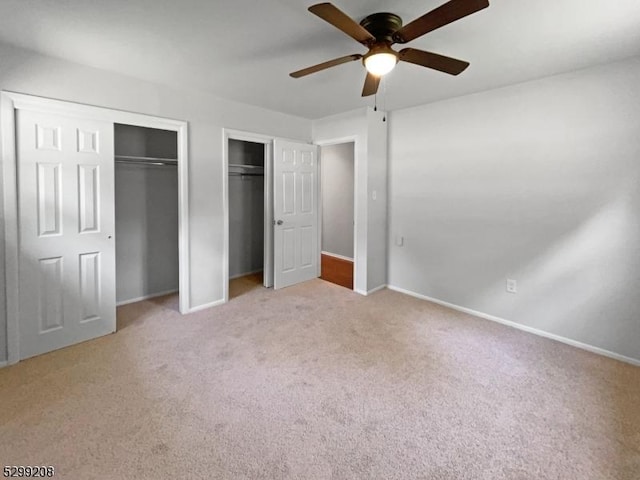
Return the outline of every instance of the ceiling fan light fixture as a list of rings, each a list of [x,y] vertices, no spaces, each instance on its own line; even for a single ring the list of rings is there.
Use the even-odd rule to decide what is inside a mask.
[[[391,49],[388,45],[377,45],[372,48],[368,54],[364,56],[363,61],[365,67],[368,72],[376,77],[380,77],[390,72],[394,68],[398,61],[397,53]]]
[[[363,61],[368,72],[375,76],[382,76],[393,70],[398,60],[396,55],[392,53],[379,53],[366,57]]]

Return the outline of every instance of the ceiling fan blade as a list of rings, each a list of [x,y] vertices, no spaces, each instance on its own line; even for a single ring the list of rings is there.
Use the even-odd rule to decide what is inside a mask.
[[[425,34],[459,19],[483,9],[489,6],[489,0],[450,0],[450,1],[418,18],[401,28],[393,34],[393,39],[395,43],[406,43]]]
[[[377,77],[367,72],[367,74],[362,92],[363,97],[372,95],[376,94],[379,86],[380,81],[380,77]]]
[[[410,48],[405,48],[399,52],[399,60],[408,62],[436,70],[453,75],[458,75],[469,66],[468,62],[437,54],[421,50]]]
[[[359,42],[366,45],[375,42],[375,37],[363,27],[339,9],[330,3],[321,3],[311,6],[308,10],[312,13],[323,19]]]
[[[346,56],[327,61],[304,69],[290,73],[290,77],[297,78],[321,71],[325,69],[346,63],[360,59],[363,56],[359,54],[355,54]]]

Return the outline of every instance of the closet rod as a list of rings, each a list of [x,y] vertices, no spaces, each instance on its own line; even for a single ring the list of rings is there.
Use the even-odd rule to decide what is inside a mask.
[[[255,176],[264,177],[264,174],[258,173],[249,173],[233,172],[229,172],[229,175],[232,176],[243,176],[241,177],[248,176]]]

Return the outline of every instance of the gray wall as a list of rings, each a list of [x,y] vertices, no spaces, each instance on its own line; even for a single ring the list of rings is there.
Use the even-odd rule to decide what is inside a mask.
[[[188,302],[191,308],[208,305],[223,298],[223,287],[227,280],[223,275],[224,265],[222,253],[224,241],[223,202],[223,128],[227,128],[307,141],[311,140],[311,121],[305,119],[231,101],[190,89],[175,89],[45,56],[0,43],[0,89],[164,117],[189,121],[189,186],[190,278],[191,290]],[[4,308],[0,313],[0,362],[6,358],[6,316]],[[0,271],[4,271],[4,248],[0,248]],[[0,292],[0,304],[4,304],[4,288]],[[0,220],[0,231],[4,232],[3,216]],[[4,235],[1,236],[0,247],[4,247]],[[0,191],[0,203],[4,197]]]
[[[120,302],[178,289],[179,280],[178,255],[178,185],[177,166],[146,166],[115,163],[116,277],[116,301]],[[177,158],[177,134],[172,132],[116,124],[115,129],[115,155],[122,155]]]
[[[229,175],[229,277],[233,278],[245,274],[262,270],[264,259],[264,176],[239,176]],[[264,144],[240,141],[231,139],[229,143],[229,163],[256,165],[264,166]]]
[[[347,257],[353,259],[354,246],[354,142],[321,147],[322,218],[322,251]]]
[[[367,273],[368,292],[387,285],[387,268],[388,248],[387,244],[388,230],[388,121],[383,121],[386,113],[379,111],[375,112],[370,108],[367,112],[367,150],[368,176],[367,219],[366,223],[368,244],[367,254],[369,259]]]
[[[390,242],[389,283],[413,292],[479,311],[636,359],[640,359],[640,120],[640,57],[625,61],[392,113],[390,125]],[[505,293],[505,278],[517,279],[518,294]],[[405,237],[403,248],[393,244],[397,234]]]

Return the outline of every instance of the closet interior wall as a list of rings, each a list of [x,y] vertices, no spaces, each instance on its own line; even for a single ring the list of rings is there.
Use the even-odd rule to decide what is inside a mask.
[[[116,300],[119,304],[172,292],[178,291],[179,281],[178,236],[178,174],[176,165],[157,165],[122,161],[122,157],[146,157],[172,159],[177,159],[177,132],[115,124],[115,198],[116,262]]]
[[[230,139],[228,147],[229,171],[229,279],[263,271],[264,261],[264,184],[265,148],[264,144]],[[249,165],[247,168],[237,167],[237,165]]]

